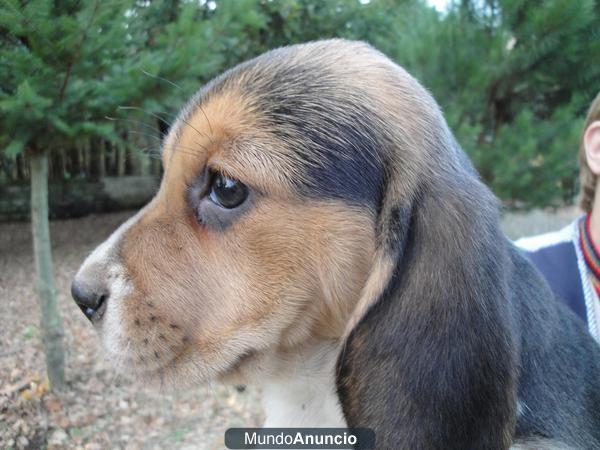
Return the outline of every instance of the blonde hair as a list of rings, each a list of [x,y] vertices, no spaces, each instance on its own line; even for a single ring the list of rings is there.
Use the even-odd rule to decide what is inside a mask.
[[[584,142],[584,138],[585,132],[592,122],[600,120],[600,92],[599,92],[589,108],[581,136],[579,152],[579,163],[580,169],[579,173],[580,183],[580,206],[584,211],[589,212],[592,210],[597,181],[597,176],[593,173],[588,165]]]

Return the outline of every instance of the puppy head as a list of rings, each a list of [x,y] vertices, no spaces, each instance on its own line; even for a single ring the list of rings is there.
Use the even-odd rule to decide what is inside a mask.
[[[241,371],[258,356],[292,349],[311,339],[337,339],[385,283],[396,231],[386,219],[397,212],[391,205],[408,202],[427,167],[428,150],[446,129],[430,125],[443,123],[434,102],[408,74],[366,44],[333,40],[278,49],[236,67],[210,83],[189,102],[165,139],[163,153],[164,176],[157,196],[88,257],[74,280],[73,294],[98,329],[106,351],[117,365],[153,378],[175,382],[225,377]]]

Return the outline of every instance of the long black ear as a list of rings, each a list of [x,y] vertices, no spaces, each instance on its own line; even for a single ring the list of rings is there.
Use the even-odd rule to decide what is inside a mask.
[[[384,287],[353,322],[338,361],[338,393],[348,425],[352,427],[365,426],[375,430],[378,449],[503,449],[509,447],[515,427],[516,389],[516,366],[507,296],[508,259],[507,242],[500,231],[496,200],[459,155],[460,149],[445,148],[439,157],[452,162],[439,164],[434,175],[423,175],[411,194],[403,199],[388,193],[398,181],[391,177],[380,215],[380,255],[366,291],[372,296],[384,282]]]

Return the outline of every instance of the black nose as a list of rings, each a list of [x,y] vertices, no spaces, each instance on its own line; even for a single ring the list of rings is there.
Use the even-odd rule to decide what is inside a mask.
[[[91,321],[94,319],[99,319],[105,308],[106,301],[108,297],[105,292],[93,289],[83,284],[73,280],[71,287],[71,293],[73,298],[86,317]]]

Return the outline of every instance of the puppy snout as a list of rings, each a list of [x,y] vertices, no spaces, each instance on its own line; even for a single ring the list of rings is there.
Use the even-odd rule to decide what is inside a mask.
[[[119,245],[123,234],[138,220],[136,215],[122,225],[90,254],[83,263],[73,281],[71,287],[72,296],[76,303],[88,319],[93,323],[98,322],[103,316],[106,311],[110,295],[113,301],[123,296],[124,286],[120,261],[118,254]]]
[[[102,316],[106,308],[106,304],[108,300],[108,290],[103,286],[94,286],[76,278],[72,283],[71,288],[71,293],[74,300],[78,306],[89,320],[93,322],[99,320]]]

